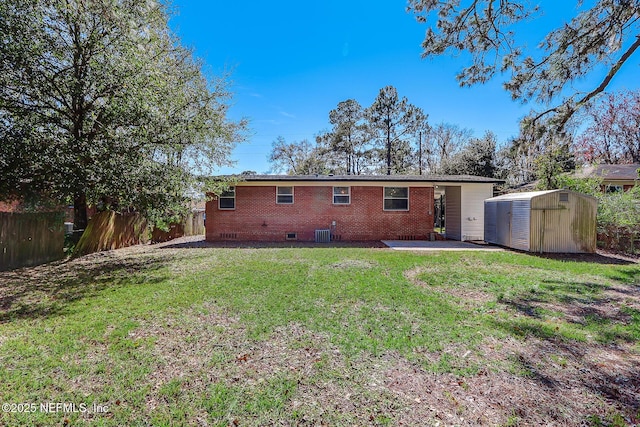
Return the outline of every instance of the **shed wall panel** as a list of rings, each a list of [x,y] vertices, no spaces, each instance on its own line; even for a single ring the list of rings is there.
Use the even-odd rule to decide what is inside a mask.
[[[511,246],[511,201],[502,201],[500,202],[496,202],[497,208],[497,244],[505,246]]]
[[[581,214],[574,216],[571,224],[572,236],[579,243],[578,245],[580,252],[589,253],[595,253],[596,249],[597,235],[596,219],[597,213],[597,200],[593,199],[582,198],[576,201],[576,211]]]
[[[497,244],[497,203],[495,202],[489,202],[485,201],[484,204],[485,208],[484,217],[484,225],[485,227],[484,238],[485,242]]]
[[[531,205],[529,200],[515,200],[511,202],[511,217],[510,221],[511,233],[510,231],[511,239],[510,246],[516,249],[528,251],[530,250],[530,224],[531,220],[530,215],[530,207]]]

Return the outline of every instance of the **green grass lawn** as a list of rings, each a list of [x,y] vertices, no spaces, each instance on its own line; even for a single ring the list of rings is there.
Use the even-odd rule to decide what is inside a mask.
[[[0,425],[178,426],[183,425],[523,425],[552,424],[629,425],[638,421],[640,370],[640,266],[554,260],[509,252],[448,252],[423,254],[359,248],[137,248],[98,254],[76,260],[0,274],[0,403],[11,404],[0,412]],[[69,407],[46,412],[40,404],[74,403],[76,412]]]

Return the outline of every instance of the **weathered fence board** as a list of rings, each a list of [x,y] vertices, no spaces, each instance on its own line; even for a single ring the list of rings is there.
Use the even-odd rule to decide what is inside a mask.
[[[631,254],[636,254],[640,252],[640,228],[633,229],[610,227],[604,227],[600,229],[599,228],[597,238],[599,247],[616,252]]]
[[[27,213],[16,213],[0,212],[0,271],[26,266],[36,265],[64,258],[64,216],[62,212]]]
[[[121,214],[111,211],[106,211],[98,213],[91,218],[87,227],[75,248],[74,252],[74,256],[78,256],[100,251],[116,249],[129,246],[148,242],[148,231],[147,220],[139,214],[135,213],[129,214]]]
[[[194,212],[188,215],[181,223],[176,223],[170,224],[168,232],[155,228],[152,234],[152,242],[163,242],[185,236],[201,235],[205,234],[204,219],[204,212]]]

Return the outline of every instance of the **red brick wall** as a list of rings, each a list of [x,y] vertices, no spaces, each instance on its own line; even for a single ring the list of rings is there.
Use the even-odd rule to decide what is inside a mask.
[[[351,186],[351,205],[334,205],[332,197],[333,186],[294,186],[294,205],[276,204],[276,187],[238,186],[236,190],[236,210],[219,210],[217,199],[206,203],[206,240],[213,241],[225,240],[264,241],[279,241],[286,240],[286,233],[297,233],[297,240],[313,241],[315,237],[314,233],[315,229],[331,229],[334,240],[357,241],[388,239],[427,239],[433,230],[433,205],[434,197],[433,188],[415,187],[410,188],[409,197],[409,211],[383,211],[383,187]],[[332,228],[332,221],[336,221],[336,226]]]

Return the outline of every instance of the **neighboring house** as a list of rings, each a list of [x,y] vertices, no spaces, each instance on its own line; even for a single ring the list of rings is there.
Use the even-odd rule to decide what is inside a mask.
[[[488,178],[468,176],[401,176],[397,175],[363,176],[322,176],[255,175],[245,177],[228,191],[211,199],[206,206],[206,241],[238,240],[243,241],[283,241],[287,240],[318,241],[334,240],[359,241],[390,239],[414,240],[434,238],[434,199],[444,193],[446,210],[445,221],[447,238],[458,240],[484,240],[484,200],[493,196],[493,185],[502,181]]]
[[[640,164],[603,164],[584,167],[581,172],[577,172],[576,176],[580,178],[602,178],[602,190],[608,192],[626,191],[638,184],[640,180],[639,176]]]

